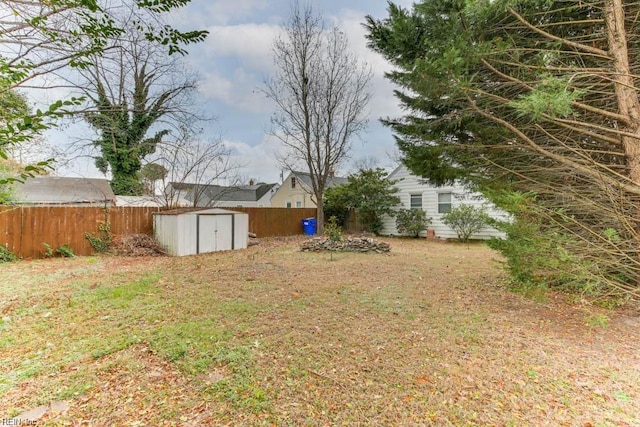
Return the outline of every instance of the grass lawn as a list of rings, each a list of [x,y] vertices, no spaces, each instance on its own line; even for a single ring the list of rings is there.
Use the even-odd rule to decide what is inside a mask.
[[[266,240],[246,250],[177,258],[88,257],[29,261],[0,265],[0,418],[24,416],[25,412],[53,402],[56,408],[39,417],[38,425],[234,425],[323,426],[327,425],[523,426],[640,426],[640,318],[623,311],[610,311],[578,303],[560,294],[540,294],[534,299],[508,292],[494,252],[480,244],[465,245],[413,239],[386,239],[393,249],[389,254],[299,253],[300,238]]]

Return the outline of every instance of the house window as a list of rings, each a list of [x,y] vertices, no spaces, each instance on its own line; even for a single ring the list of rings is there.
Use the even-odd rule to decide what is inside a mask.
[[[411,194],[410,197],[410,208],[413,209],[421,209],[423,208],[422,203],[422,194]]]
[[[452,205],[452,193],[438,193],[438,213],[447,213],[451,211]]]
[[[301,208],[302,206],[302,202],[300,201],[296,201],[296,208]]]
[[[295,177],[291,177],[291,188],[294,189],[295,189],[296,185],[296,179]]]
[[[289,201],[286,202],[286,207],[289,208],[293,207],[292,206],[292,203]]]

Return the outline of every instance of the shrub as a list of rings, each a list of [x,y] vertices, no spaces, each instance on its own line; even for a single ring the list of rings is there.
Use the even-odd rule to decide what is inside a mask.
[[[431,218],[428,218],[425,211],[421,209],[417,209],[402,209],[397,212],[396,217],[396,228],[401,233],[410,235],[414,237],[418,237],[419,233],[427,228],[431,222]]]
[[[336,217],[336,225],[344,226],[349,213],[348,202],[348,194],[344,185],[340,185],[326,189],[324,196],[324,200],[323,209],[325,218]]]
[[[98,225],[98,235],[91,233],[85,232],[84,235],[85,239],[87,239],[94,250],[98,253],[104,253],[110,250],[113,240],[113,235],[110,231],[110,223],[108,215],[108,209],[105,209],[105,221]]]
[[[338,221],[335,216],[331,216],[326,223],[324,228],[324,232],[331,241],[338,242],[342,241],[342,228],[338,225]]]
[[[43,241],[44,249],[44,254],[45,258],[49,258],[53,257],[54,253],[52,248],[48,243],[44,242]]]
[[[394,207],[401,201],[395,194],[398,190],[392,186],[396,181],[387,179],[387,173],[383,168],[369,169],[361,169],[355,174],[351,174],[348,178],[348,183],[330,188],[325,194],[325,215],[334,215],[343,225],[349,208],[354,208],[357,214],[359,225],[371,232],[378,234],[383,229],[382,218],[385,214],[392,216],[394,212]]]
[[[366,227],[367,228],[369,232],[376,234],[374,235],[379,235],[383,228],[383,226],[382,219],[376,216],[363,216],[370,219],[360,221],[363,224],[367,224]]]
[[[75,257],[74,251],[73,250],[69,245],[65,244],[57,248],[56,252],[60,254],[61,256],[70,258]]]
[[[0,245],[0,262],[13,262],[18,260],[18,257],[11,251],[7,248],[3,246]]]
[[[483,208],[479,208],[471,205],[466,205],[464,204],[454,208],[449,212],[444,214],[442,218],[444,223],[456,232],[460,241],[467,242],[472,236],[490,223],[490,219]]]
[[[574,255],[573,250],[579,242],[559,227],[552,227],[540,220],[544,208],[538,205],[534,196],[530,194],[512,193],[503,193],[497,199],[512,215],[509,221],[495,221],[492,225],[506,234],[506,239],[493,238],[487,244],[501,253],[505,260],[502,264],[510,274],[512,290],[530,294],[540,288],[562,287],[568,290],[577,290],[581,293],[598,293],[603,284],[598,278],[599,267],[587,259]],[[604,235],[611,239],[618,239],[616,230],[605,230]]]

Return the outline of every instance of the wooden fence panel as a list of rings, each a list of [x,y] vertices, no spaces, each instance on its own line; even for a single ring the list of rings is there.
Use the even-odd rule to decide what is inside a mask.
[[[235,207],[229,209],[249,214],[249,231],[254,233],[259,237],[267,237],[297,235],[303,233],[302,220],[308,218],[316,216],[317,208],[269,208],[247,207]]]
[[[22,217],[20,212],[20,208],[12,207],[0,207],[0,244],[1,244],[14,253],[18,254],[21,247],[21,240],[22,236],[21,232],[22,228]]]
[[[153,212],[159,212],[160,208],[142,207],[121,207],[109,210],[111,226],[111,230],[113,234],[153,234]]]
[[[45,243],[54,250],[63,245],[68,245],[77,255],[89,255],[95,252],[85,237],[85,232],[99,234],[98,226],[106,221],[105,209],[101,207],[87,207],[41,206],[37,207],[0,207],[0,243],[22,258],[39,258],[45,256]],[[141,233],[151,234],[153,226],[152,212],[157,212],[159,208],[139,207],[110,207],[108,211],[111,230],[112,234]]]
[[[344,232],[349,233],[362,233],[364,229],[360,223],[359,225],[358,217],[355,209],[349,209],[345,220],[344,227]]]
[[[0,243],[21,258],[42,258],[45,253],[45,242],[54,250],[63,245],[67,245],[78,255],[91,255],[94,251],[85,237],[86,232],[99,234],[98,226],[106,221],[105,211],[103,207],[74,207],[56,206],[20,207],[0,206]],[[302,219],[316,216],[316,208],[238,208],[232,210],[249,213],[249,229],[260,237],[283,236],[303,234]],[[160,208],[146,207],[109,207],[108,212],[111,232],[115,235],[134,233],[153,234],[153,212],[159,212]]]

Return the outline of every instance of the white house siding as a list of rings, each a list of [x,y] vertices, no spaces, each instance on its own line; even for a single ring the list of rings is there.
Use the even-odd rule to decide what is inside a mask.
[[[499,211],[478,193],[471,193],[460,185],[454,185],[437,187],[427,183],[422,179],[410,173],[406,166],[401,165],[389,175],[390,179],[399,181],[394,185],[398,190],[397,196],[401,199],[401,209],[410,209],[411,194],[422,194],[422,208],[432,220],[428,228],[434,231],[436,237],[445,238],[457,238],[457,234],[442,222],[442,214],[438,214],[438,193],[452,193],[452,208],[465,204],[484,208],[489,215],[498,219],[505,219],[505,214]],[[397,230],[394,217],[384,216],[383,221],[382,235],[401,235]],[[492,237],[504,237],[504,233],[493,228],[488,227],[473,235],[473,239],[488,239]],[[427,231],[423,231],[419,234],[424,237]]]
[[[258,199],[257,204],[258,207],[270,207],[272,206],[271,202],[272,198],[277,192],[280,186],[279,184],[276,184],[273,188],[265,193],[262,197]]]
[[[215,201],[212,207],[226,208],[243,207],[271,207],[271,201],[272,197],[275,192],[274,189],[274,193],[268,192],[256,201]]]
[[[220,208],[246,207],[270,207],[259,203],[255,201],[215,201],[211,207]]]
[[[290,173],[273,195],[273,196],[270,200],[271,207],[289,207],[293,208],[300,207],[304,208],[309,207],[316,207],[316,205],[311,198],[312,191],[299,179],[296,179],[294,188],[291,187],[292,183],[291,179],[294,174]],[[290,206],[286,206],[289,202]]]

